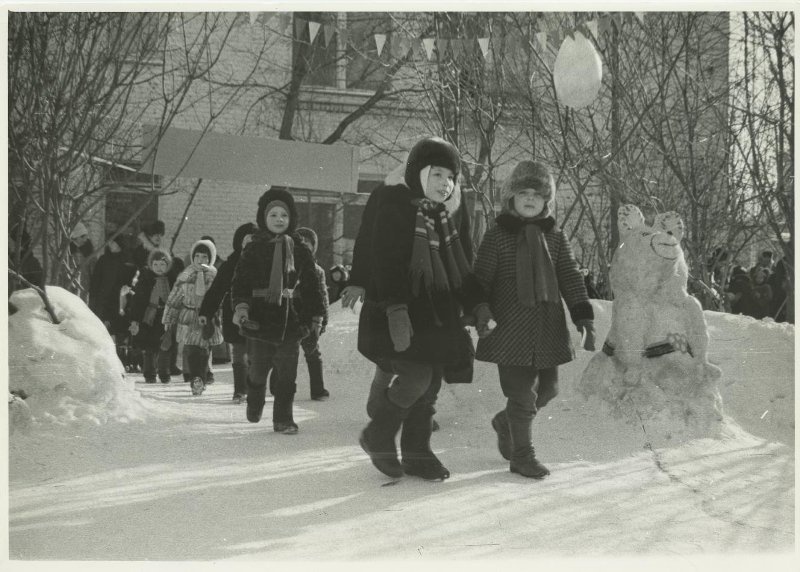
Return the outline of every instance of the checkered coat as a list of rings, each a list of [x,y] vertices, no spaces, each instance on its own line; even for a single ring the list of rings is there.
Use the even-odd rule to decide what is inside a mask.
[[[562,304],[544,304],[532,308],[521,305],[517,296],[516,262],[517,235],[520,221],[511,215],[500,214],[495,227],[487,231],[478,252],[475,264],[475,275],[489,297],[489,304],[498,327],[488,336],[479,340],[475,359],[505,365],[533,366],[538,369],[552,367],[571,361],[574,356]],[[593,313],[579,268],[566,237],[551,217],[542,226],[550,255],[554,265],[560,293],[569,309],[573,322],[582,319],[593,319]]]

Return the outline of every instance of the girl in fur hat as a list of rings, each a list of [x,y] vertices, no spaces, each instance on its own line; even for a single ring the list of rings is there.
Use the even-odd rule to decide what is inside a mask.
[[[498,436],[498,446],[503,457],[510,461],[510,470],[527,477],[544,478],[550,471],[536,459],[531,440],[532,421],[538,410],[557,394],[557,366],[574,358],[561,300],[565,300],[573,322],[585,336],[584,348],[594,350],[593,312],[579,268],[564,232],[557,227],[551,209],[555,193],[554,180],[546,165],[524,160],[516,166],[504,190],[502,198],[503,209],[493,228],[486,232],[476,258],[475,273],[490,301],[478,306],[474,311],[479,338],[475,359],[498,364],[500,384],[507,401],[506,407],[493,418],[492,425]],[[496,329],[490,326],[496,318]]]
[[[134,295],[131,301],[130,314],[131,322],[129,330],[133,336],[134,345],[142,350],[143,372],[146,383],[155,383],[157,373],[162,383],[170,383],[170,366],[171,356],[169,351],[160,351],[161,340],[165,332],[162,319],[174,280],[170,273],[172,258],[165,250],[153,249],[148,256],[146,265],[141,271]]]
[[[372,419],[361,434],[360,444],[380,471],[394,479],[408,473],[429,480],[444,480],[451,475],[431,450],[430,442],[435,404],[446,367],[472,365],[472,347],[470,337],[460,322],[464,306],[470,309],[472,285],[469,226],[457,209],[447,208],[455,192],[461,157],[455,147],[442,139],[433,137],[420,140],[410,152],[402,182],[382,192],[375,217],[370,247],[370,274],[359,322],[358,349],[366,357],[395,376],[388,388],[377,393],[370,408]],[[398,461],[395,440],[401,425],[402,464]]]
[[[190,250],[192,263],[180,273],[169,295],[162,321],[166,330],[162,340],[162,349],[168,349],[171,344],[171,328],[176,327],[176,341],[182,343],[193,395],[200,395],[204,390],[208,368],[210,347],[222,343],[223,339],[219,324],[214,320],[201,325],[199,313],[200,306],[217,273],[214,263],[216,256],[216,249],[213,243],[207,240],[198,240]]]
[[[233,321],[241,330],[246,339],[247,354],[250,363],[247,396],[247,420],[255,423],[260,421],[264,409],[267,379],[271,372],[274,380],[273,427],[275,432],[292,435],[299,431],[293,419],[293,405],[300,341],[312,331],[317,338],[320,334],[325,310],[313,255],[297,234],[297,213],[292,195],[286,189],[272,188],[264,193],[259,200],[256,220],[259,229],[244,249],[236,266],[231,286],[231,302],[234,309]]]

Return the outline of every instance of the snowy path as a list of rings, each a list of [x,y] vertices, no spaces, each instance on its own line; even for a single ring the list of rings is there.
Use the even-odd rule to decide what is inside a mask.
[[[243,405],[231,404],[232,380],[229,364],[215,366],[217,381],[202,397],[193,398],[186,383],[145,385],[140,377],[134,377],[149,414],[145,421],[103,426],[44,426],[10,441],[10,559],[107,560],[314,560],[524,558],[537,557],[655,555],[694,557],[711,554],[792,553],[794,541],[794,446],[765,441],[737,429],[726,439],[696,441],[652,451],[646,447],[642,429],[601,417],[570,391],[569,381],[578,377],[587,355],[563,369],[562,394],[541,412],[534,426],[537,452],[553,473],[541,482],[511,474],[496,450],[489,420],[502,401],[494,369],[479,363],[475,384],[443,387],[437,418],[443,429],[434,434],[433,447],[454,476],[441,484],[407,477],[395,484],[374,470],[356,440],[365,422],[364,401],[372,369],[354,351],[355,316],[345,314],[333,321],[323,343],[330,402],[309,401],[305,366],[300,365],[295,416],[301,431],[296,437],[272,433],[269,401],[261,424],[247,423]]]

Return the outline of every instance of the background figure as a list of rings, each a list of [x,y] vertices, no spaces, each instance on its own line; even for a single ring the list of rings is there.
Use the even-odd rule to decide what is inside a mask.
[[[87,228],[83,223],[78,222],[70,235],[71,241],[69,245],[69,251],[75,263],[76,271],[73,282],[73,291],[86,302],[88,302],[91,277],[94,260],[93,256],[94,250],[94,246],[89,237]]]
[[[324,386],[322,357],[319,347],[319,338],[324,332],[328,322],[328,311],[329,301],[324,269],[314,261],[314,265],[319,280],[320,292],[323,301],[324,309],[322,327],[319,334],[313,331],[300,341],[309,373],[310,387],[310,395],[312,400],[321,401],[327,400],[330,395],[328,391]],[[318,245],[318,238],[316,232],[309,228],[302,227],[297,229],[297,233],[311,251],[315,257]]]
[[[766,266],[762,266],[755,269],[752,288],[750,292],[751,299],[747,305],[750,311],[750,316],[757,319],[761,319],[771,315],[770,312],[772,306],[773,294],[772,289],[768,281],[771,273]]]
[[[752,283],[749,273],[741,265],[737,265],[732,268],[729,284],[726,290],[726,298],[730,305],[730,312],[736,314],[752,315]]]
[[[793,323],[794,320],[793,313],[790,317],[789,310],[793,310],[793,297],[792,286],[790,280],[792,273],[790,265],[783,256],[776,264],[773,272],[768,281],[772,290],[772,303],[769,314],[778,322],[789,321]]]
[[[343,289],[345,288],[349,279],[349,274],[346,268],[341,265],[335,265],[329,269],[327,284],[327,291],[329,304],[335,304],[341,297]]]

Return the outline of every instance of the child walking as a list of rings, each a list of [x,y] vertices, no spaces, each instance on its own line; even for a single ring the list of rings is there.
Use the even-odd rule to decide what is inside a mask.
[[[130,306],[130,314],[131,322],[129,330],[133,337],[133,344],[142,351],[142,368],[146,383],[155,383],[157,373],[161,383],[169,383],[171,379],[170,374],[171,355],[169,351],[161,351],[160,347],[165,331],[162,321],[166,306],[174,281],[171,273],[172,259],[168,252],[157,248],[150,251],[146,260],[146,266],[142,268]]]
[[[558,392],[558,365],[571,361],[574,357],[561,300],[565,300],[573,322],[585,336],[584,349],[594,350],[593,310],[588,298],[583,278],[566,237],[556,223],[551,211],[555,190],[554,179],[546,166],[538,162],[524,161],[516,166],[504,190],[502,212],[497,218],[495,227],[486,232],[476,258],[475,274],[488,296],[489,303],[480,305],[474,311],[479,337],[476,359],[497,364],[502,391],[507,400],[505,408],[496,414],[492,421],[501,455],[510,462],[510,471],[527,477],[544,478],[550,471],[536,458],[531,435],[532,422],[535,416]]]
[[[259,422],[264,408],[267,380],[271,370],[275,378],[273,409],[273,428],[275,432],[289,435],[298,433],[298,427],[293,418],[293,401],[296,390],[296,373],[301,339],[312,332],[318,339],[325,313],[324,303],[312,253],[296,233],[297,213],[292,195],[283,188],[271,188],[259,199],[256,219],[259,229],[242,253],[235,270],[231,288],[231,302],[234,309],[233,322],[241,327],[246,340],[248,358],[250,362],[247,395],[247,420],[254,423]]]
[[[171,339],[171,329],[175,327],[175,338],[178,343],[182,344],[193,395],[201,395],[205,389],[208,370],[210,347],[222,343],[222,332],[215,320],[210,321],[202,320],[199,314],[201,304],[216,275],[217,271],[213,265],[216,258],[216,249],[213,243],[207,240],[198,240],[192,247],[190,252],[192,263],[180,273],[170,293],[162,321],[166,330],[162,340],[162,349],[169,349]]]

